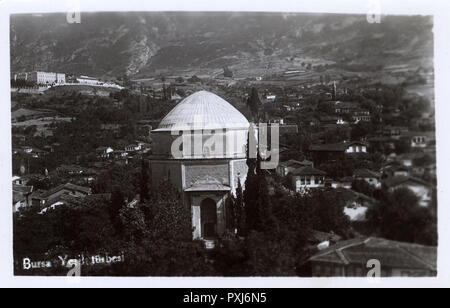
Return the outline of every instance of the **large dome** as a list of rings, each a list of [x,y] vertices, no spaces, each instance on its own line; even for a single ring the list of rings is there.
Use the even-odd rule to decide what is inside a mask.
[[[220,97],[212,93],[205,91],[201,91],[193,94],[182,101],[162,120],[156,132],[161,131],[179,131],[195,129],[249,129],[249,122],[236,108]]]

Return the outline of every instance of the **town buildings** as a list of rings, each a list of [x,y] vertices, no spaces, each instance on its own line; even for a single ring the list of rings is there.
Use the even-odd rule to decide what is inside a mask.
[[[378,189],[381,188],[381,176],[379,173],[366,169],[356,169],[354,173],[354,178],[357,180],[362,180],[366,182],[370,185]]]
[[[81,76],[76,78],[76,83],[78,83],[84,85],[89,85],[93,86],[100,85],[101,83],[101,81],[95,78],[86,76]]]
[[[31,196],[33,205],[43,209],[57,203],[62,196],[68,196],[78,198],[84,197],[92,194],[91,188],[83,187],[84,186],[75,185],[71,183],[67,183],[59,186],[47,191],[37,191]]]
[[[364,142],[342,142],[344,143],[330,144],[325,144],[313,145],[309,148],[315,165],[319,165],[324,162],[337,160],[345,158],[346,155],[362,154],[366,154],[368,151],[368,144]]]
[[[35,72],[24,73],[20,73],[14,74],[14,79],[17,80],[23,80],[32,82],[38,85],[45,85],[64,84],[66,81],[66,75],[62,73],[49,72],[37,71],[33,71]]]

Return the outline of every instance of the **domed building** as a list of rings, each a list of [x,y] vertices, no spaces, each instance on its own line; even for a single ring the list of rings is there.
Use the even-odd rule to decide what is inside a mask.
[[[246,163],[246,148],[250,123],[239,111],[226,101],[213,93],[202,91],[193,94],[182,101],[162,120],[158,128],[152,131],[153,147],[153,154],[150,160],[152,172],[152,182],[155,186],[165,180],[169,180],[182,194],[185,205],[191,209],[194,239],[212,240],[225,233],[226,210],[225,205],[227,200],[236,190],[239,181],[244,185],[248,169]]]

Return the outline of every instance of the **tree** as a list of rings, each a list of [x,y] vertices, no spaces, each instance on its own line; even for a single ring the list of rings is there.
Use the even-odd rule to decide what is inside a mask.
[[[351,139],[354,141],[359,141],[363,139],[361,138],[367,137],[372,130],[373,132],[373,129],[370,125],[360,122],[353,127],[351,131]]]
[[[247,177],[246,188],[244,194],[246,225],[246,229],[247,233],[251,231],[264,232],[270,233],[277,227],[271,210],[271,202],[268,191],[268,186],[264,170],[261,169],[261,158],[259,155],[255,162],[249,163],[249,173]]]
[[[306,196],[306,201],[311,208],[312,217],[314,217],[312,225],[313,229],[316,230],[329,233],[333,232],[344,237],[349,237],[351,233],[351,227],[349,218],[345,215],[344,210],[346,206],[346,199],[334,189],[325,189],[323,190],[315,190],[308,196]]]
[[[399,155],[407,153],[410,151],[411,145],[408,139],[401,139],[396,141],[395,142],[395,153]]]
[[[230,196],[226,199],[225,207],[226,219],[226,229],[231,231],[232,233],[237,228],[236,219],[237,221],[237,216],[235,210],[236,210],[234,197]]]
[[[376,189],[371,185],[365,181],[363,180],[354,180],[352,184],[352,189],[357,192],[364,194],[370,197],[374,197],[374,194]]]
[[[401,188],[391,192],[383,191],[380,197],[380,201],[379,205],[372,208],[367,212],[368,223],[373,233],[381,237],[397,241],[407,242],[433,246],[437,245],[437,219],[431,208],[421,207],[417,196],[411,191],[405,188]]]
[[[144,159],[142,159],[141,164],[141,170],[140,189],[140,194],[141,200],[143,200],[144,201],[149,199],[149,189],[148,187],[149,183],[148,164]]]
[[[109,216],[113,226],[117,236],[123,234],[123,227],[124,227],[120,218],[120,212],[125,205],[125,199],[121,191],[117,189],[112,193],[111,198],[109,210]]]
[[[234,204],[235,208],[236,217],[236,221],[235,223],[237,227],[238,231],[238,235],[240,235],[241,236],[245,234],[245,226],[246,224],[245,219],[245,215],[244,198],[242,185],[240,179],[238,179],[238,186],[236,190],[236,196]]]
[[[250,96],[248,100],[247,101],[247,105],[249,108],[252,114],[253,119],[255,122],[259,121],[259,110],[261,105],[262,105],[261,101],[259,97],[258,91],[256,88],[252,88]]]

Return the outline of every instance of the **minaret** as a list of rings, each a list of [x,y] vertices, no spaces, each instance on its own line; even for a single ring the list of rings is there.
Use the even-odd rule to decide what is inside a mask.
[[[334,81],[333,84],[333,99],[334,101],[337,100],[337,88],[336,81]]]

